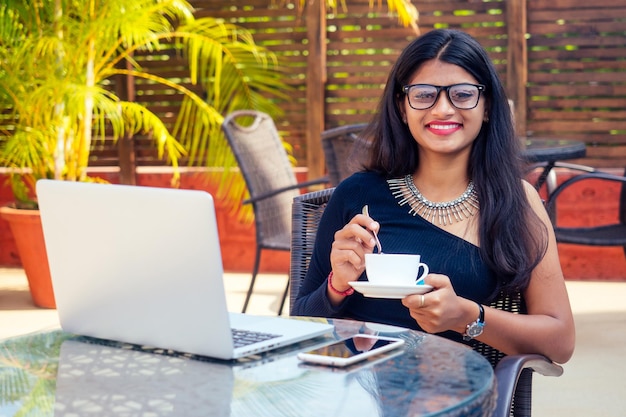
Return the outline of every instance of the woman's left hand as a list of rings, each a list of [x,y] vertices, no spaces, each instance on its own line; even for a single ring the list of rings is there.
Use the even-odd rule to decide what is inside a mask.
[[[418,294],[410,295],[406,297],[402,300],[403,305],[409,309],[410,314],[416,321],[423,330],[429,333],[437,333],[449,330],[453,330],[462,333],[465,331],[465,327],[469,322],[467,318],[467,304],[468,300],[458,296],[455,292],[448,276],[439,274],[429,274],[425,280],[426,284],[433,286],[433,291],[422,295]]]

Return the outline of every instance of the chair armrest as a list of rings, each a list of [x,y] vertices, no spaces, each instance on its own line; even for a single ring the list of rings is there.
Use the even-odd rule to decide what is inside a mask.
[[[578,164],[569,163],[565,162],[557,161],[554,165],[555,168],[566,168],[572,170],[577,170],[579,171],[591,173],[596,172],[596,168],[589,166]]]
[[[248,204],[263,200],[277,195],[284,192],[296,189],[306,188],[310,186],[329,183],[329,179],[325,176],[320,178],[295,184],[289,186],[278,188],[274,190],[258,195],[254,197],[243,200],[242,204]]]
[[[526,354],[522,355],[513,355],[505,356],[498,364],[495,369],[495,374],[497,382],[498,397],[497,402],[496,409],[491,417],[507,417],[509,416],[513,398],[521,372],[525,369],[530,369],[533,371],[545,376],[560,376],[563,372],[563,368],[559,365],[551,361],[544,356],[536,354]]]
[[[589,173],[597,172],[595,167],[558,161],[552,161],[548,162],[540,162],[532,164],[525,169],[526,175],[538,168],[542,168],[543,170],[539,176],[535,186],[546,184],[548,195],[552,194],[557,185],[557,180],[554,168],[565,168],[571,170]]]
[[[589,173],[596,172],[596,168],[589,166],[558,161],[554,161],[556,162],[551,162],[552,168],[563,168],[585,172]],[[527,166],[525,170],[526,173],[529,173],[539,168],[545,169],[546,166],[548,166],[549,162],[536,162]]]
[[[346,125],[328,129],[322,132],[322,140],[344,135],[346,134],[351,135],[357,136],[369,124],[365,123],[359,123],[357,124]]]

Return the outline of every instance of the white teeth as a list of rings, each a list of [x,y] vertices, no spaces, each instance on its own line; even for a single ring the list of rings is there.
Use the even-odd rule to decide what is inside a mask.
[[[454,129],[459,127],[459,125],[458,124],[450,125],[439,125],[431,124],[430,127],[431,128],[439,130]]]

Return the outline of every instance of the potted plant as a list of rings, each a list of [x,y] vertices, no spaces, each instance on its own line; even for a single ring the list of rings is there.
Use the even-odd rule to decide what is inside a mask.
[[[17,213],[21,219],[26,207],[37,219],[20,222],[34,225],[35,234],[41,237],[34,183],[43,177],[71,181],[100,181],[87,175],[87,168],[93,143],[108,137],[116,139],[137,134],[150,134],[159,155],[176,169],[184,156],[191,164],[200,159],[221,166],[234,166],[235,162],[221,133],[222,116],[236,109],[255,108],[274,115],[279,113],[277,105],[267,97],[281,97],[285,88],[273,54],[255,44],[250,33],[239,27],[210,18],[194,18],[192,6],[184,0],[5,0],[0,7],[0,113],[0,166],[8,167],[15,200],[13,207],[2,209],[4,218]],[[165,85],[184,97],[174,127],[169,127],[145,105],[121,99],[109,86],[114,77],[123,76]],[[188,58],[190,84],[201,87],[202,97],[190,88],[142,67],[134,58],[139,54],[164,48],[175,51]],[[28,280],[37,269],[48,274],[44,279],[51,290],[44,243],[36,244],[34,237],[18,238],[21,233],[11,226]],[[25,258],[25,249],[38,247],[44,250],[32,268]],[[52,294],[46,297],[38,296],[34,303],[43,307],[55,307]],[[174,169],[173,184],[179,179]],[[30,283],[32,293],[37,284]]]

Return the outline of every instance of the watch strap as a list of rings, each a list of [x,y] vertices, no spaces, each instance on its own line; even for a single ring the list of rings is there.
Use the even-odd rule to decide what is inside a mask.
[[[481,303],[477,303],[479,310],[479,315],[476,321],[469,323],[466,327],[465,333],[463,335],[463,340],[468,341],[480,335],[484,326],[484,308]]]
[[[485,311],[484,313],[484,308],[481,303],[477,303],[477,304],[479,308],[479,316],[477,320],[477,322],[483,324],[484,326],[484,317]]]

